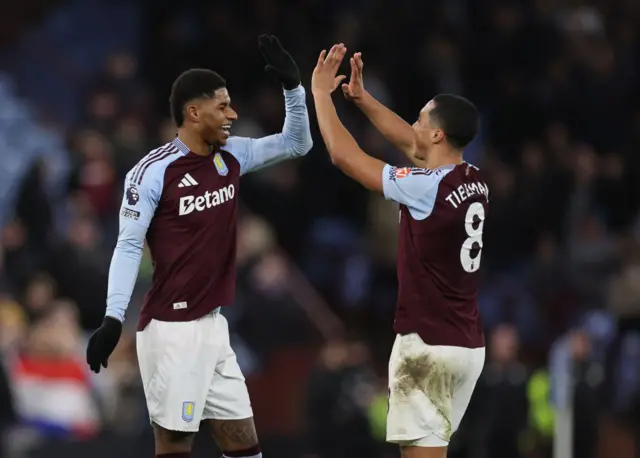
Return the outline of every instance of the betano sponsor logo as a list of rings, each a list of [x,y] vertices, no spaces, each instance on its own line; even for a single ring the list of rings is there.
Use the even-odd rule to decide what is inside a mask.
[[[235,194],[235,188],[233,184],[227,186],[214,191],[207,191],[204,195],[198,196],[185,196],[180,198],[179,215],[186,215],[195,211],[200,212],[206,209],[218,206],[234,198]]]

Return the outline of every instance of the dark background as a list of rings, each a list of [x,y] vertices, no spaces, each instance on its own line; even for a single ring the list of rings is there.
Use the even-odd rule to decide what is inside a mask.
[[[235,134],[256,137],[280,131],[284,112],[280,88],[264,74],[256,40],[261,32],[275,33],[298,62],[306,88],[319,51],[338,41],[364,54],[366,88],[410,122],[434,93],[460,93],[477,103],[483,118],[482,136],[466,151],[466,159],[482,168],[491,189],[491,212],[486,225],[480,305],[489,340],[487,367],[450,453],[456,457],[547,457],[564,438],[565,417],[574,411],[574,456],[640,456],[640,273],[638,161],[640,142],[640,3],[634,0],[439,0],[421,1],[248,0],[188,1],[24,0],[0,5],[0,221],[2,225],[0,275],[0,425],[5,441],[4,453],[12,457],[151,456],[152,445],[136,364],[133,329],[128,329],[106,372],[97,377],[87,374],[82,359],[87,335],[102,321],[109,263],[117,232],[117,213],[124,174],[149,150],[174,136],[166,102],[172,81],[182,70],[201,65],[224,75],[240,120],[234,126]],[[226,309],[239,362],[247,376],[265,456],[396,456],[396,449],[383,444],[386,407],[386,364],[393,340],[392,321],[395,298],[396,206],[358,186],[332,167],[312,119],[315,148],[303,159],[284,163],[243,178],[238,297],[235,306]],[[377,134],[355,108],[336,96],[339,113],[365,150],[395,165],[406,161]],[[150,260],[145,256],[129,316],[134,316],[150,278]],[[197,452],[210,457],[210,445],[203,436]]]

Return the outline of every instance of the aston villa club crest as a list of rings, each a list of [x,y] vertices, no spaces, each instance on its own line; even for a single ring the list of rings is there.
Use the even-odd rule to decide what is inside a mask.
[[[194,417],[195,402],[183,402],[182,411],[182,418],[185,422],[189,422],[193,421]]]
[[[128,204],[132,206],[135,206],[139,200],[139,193],[136,187],[132,184],[127,188],[126,193],[126,199]]]
[[[219,175],[224,176],[228,174],[229,170],[222,157],[220,153],[216,153],[214,156],[213,161],[217,171]]]

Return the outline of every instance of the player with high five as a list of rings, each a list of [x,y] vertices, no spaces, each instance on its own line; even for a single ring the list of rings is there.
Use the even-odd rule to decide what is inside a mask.
[[[266,62],[265,70],[281,82],[286,112],[282,131],[262,138],[245,138],[231,135],[232,124],[239,117],[232,106],[225,80],[216,72],[205,69],[188,69],[175,80],[170,95],[171,112],[176,126],[176,138],[150,152],[127,174],[120,214],[120,230],[110,267],[106,313],[102,325],[90,338],[86,353],[88,366],[96,373],[108,365],[108,360],[119,340],[141,260],[145,241],[149,248],[154,268],[152,285],[145,298],[138,321],[136,341],[139,365],[150,419],[154,430],[156,458],[189,458],[195,433],[203,426],[211,432],[225,458],[262,458],[246,384],[230,342],[228,324],[220,309],[233,304],[235,294],[239,177],[263,167],[306,154],[312,146],[305,95],[296,63],[275,36],[259,36],[259,48]]]
[[[489,201],[489,189],[477,167],[463,161],[463,150],[475,137],[479,128],[479,115],[475,106],[463,97],[446,94],[437,95],[422,108],[416,121],[411,125],[376,100],[364,90],[362,57],[358,52],[350,59],[351,75],[348,83],[344,83],[346,76],[336,74],[347,50],[341,43],[320,54],[312,79],[312,89],[320,130],[333,164],[362,185],[400,204],[399,240],[397,266],[399,288],[394,328],[397,335],[389,362],[389,408],[387,424],[387,441],[399,444],[404,458],[445,458],[451,436],[458,428],[483,367],[485,355],[483,330],[478,310],[478,286],[483,246],[482,234]],[[343,125],[337,115],[331,94],[340,86],[346,98],[356,104],[387,139],[406,154],[416,167],[396,168],[366,154]]]

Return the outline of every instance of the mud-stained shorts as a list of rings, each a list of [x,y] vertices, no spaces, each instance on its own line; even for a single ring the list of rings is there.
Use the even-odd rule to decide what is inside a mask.
[[[245,381],[229,342],[228,322],[217,310],[197,320],[189,322],[163,322],[154,320],[142,331],[137,333],[137,350],[141,376],[151,421],[168,430],[194,432],[198,431],[201,420],[212,419],[234,420],[253,417],[250,401]]]
[[[453,433],[457,430],[470,401],[471,396],[484,365],[485,349],[447,346],[433,346],[425,344],[417,334],[409,334],[396,336],[389,363],[389,408],[387,420],[387,441],[404,445],[431,447],[447,446]]]

